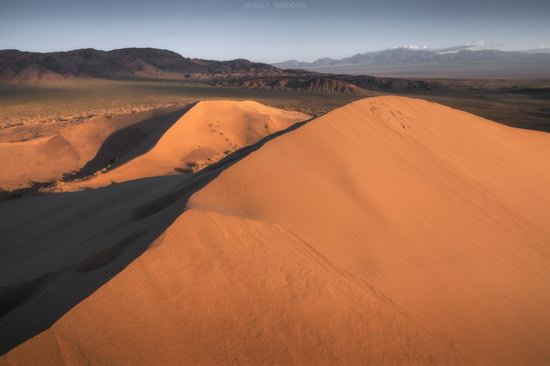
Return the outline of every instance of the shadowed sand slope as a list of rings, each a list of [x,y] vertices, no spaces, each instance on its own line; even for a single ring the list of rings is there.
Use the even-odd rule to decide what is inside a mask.
[[[183,174],[135,180],[96,189],[25,197],[0,203],[0,309],[0,355],[49,327],[66,312],[110,279],[146,250],[149,246],[183,211],[189,197],[233,164],[259,148],[268,141],[299,127],[307,122],[301,122],[266,137],[254,144],[242,148],[194,174]]]
[[[108,172],[97,176],[84,182],[76,182],[65,185],[65,189],[71,189],[85,187],[95,187],[107,185],[113,182],[121,182],[146,177],[177,174],[179,172],[191,172],[217,161],[226,155],[242,147],[247,146],[274,132],[282,130],[297,122],[306,120],[311,117],[303,113],[272,108],[253,101],[203,101],[198,103],[179,119],[162,137],[150,151]]]
[[[546,167],[550,151],[550,134],[509,128],[469,114],[421,100],[393,97],[364,99],[332,112],[273,140],[229,168],[190,198],[185,212],[132,264],[63,316],[51,328],[9,352],[0,361],[8,365],[35,363],[99,364],[122,365],[262,363],[335,364],[543,364],[550,363],[550,285],[550,232],[546,225],[550,218],[550,171]]]

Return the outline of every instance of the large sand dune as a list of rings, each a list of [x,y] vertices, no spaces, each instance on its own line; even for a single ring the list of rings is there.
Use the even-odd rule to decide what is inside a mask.
[[[187,209],[146,252],[89,297],[68,312],[49,329],[1,357],[0,364],[94,364],[124,365],[261,363],[280,364],[550,364],[550,228],[550,170],[546,167],[550,154],[550,134],[509,128],[457,110],[420,100],[392,97],[364,99],[333,111],[275,139],[228,168],[188,200]],[[169,205],[165,198],[149,203],[149,218],[159,217]],[[128,193],[127,202],[115,206],[121,210],[143,196]],[[36,228],[24,234],[29,237],[41,234]],[[98,195],[119,187],[96,189]],[[72,225],[69,220],[58,225]]]
[[[84,182],[75,182],[64,186],[67,190],[76,188],[105,186],[114,182],[121,182],[146,177],[176,174],[180,172],[191,172],[217,161],[226,155],[242,147],[247,146],[272,133],[286,128],[293,124],[310,118],[308,114],[269,107],[253,101],[203,101],[196,104],[165,132],[162,137],[152,149],[144,154],[106,173],[98,175]]]

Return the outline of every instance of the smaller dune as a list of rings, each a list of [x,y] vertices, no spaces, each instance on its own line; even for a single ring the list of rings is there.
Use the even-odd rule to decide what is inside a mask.
[[[180,106],[111,116],[104,115],[96,116],[82,122],[71,124],[56,131],[52,129],[43,132],[42,136],[22,141],[10,142],[0,142],[0,159],[2,166],[0,173],[0,189],[10,191],[28,187],[37,182],[49,182],[58,180],[68,176],[84,176],[109,164],[112,160],[137,148],[148,141],[157,137],[179,118],[187,109]]]
[[[154,147],[149,151],[124,164],[120,164],[112,170],[95,176],[85,181],[80,181],[64,184],[63,189],[68,190],[97,187],[141,178],[194,172],[219,160],[230,153],[240,148],[254,143],[266,136],[286,128],[297,122],[307,120],[310,116],[301,112],[287,111],[263,105],[253,101],[223,101],[203,101],[198,103],[186,113],[162,136]]]

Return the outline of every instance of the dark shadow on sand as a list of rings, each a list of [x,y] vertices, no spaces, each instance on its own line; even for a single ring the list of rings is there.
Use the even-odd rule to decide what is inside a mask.
[[[106,139],[98,151],[94,158],[78,171],[64,177],[65,180],[80,179],[84,178],[102,169],[106,168],[110,170],[146,153],[151,150],[166,131],[171,127],[187,112],[196,105],[196,102],[187,104],[185,107],[174,112],[161,116],[151,118],[121,129],[115,132]]]
[[[140,179],[97,189],[90,189],[78,192],[44,194],[0,202],[0,299],[2,303],[0,318],[0,354],[4,354],[13,348],[46,329],[73,307],[90,295],[144,252],[184,211],[189,197],[202,188],[228,168],[273,139],[297,129],[311,120],[307,120],[266,137],[252,145],[241,149],[196,173]]]

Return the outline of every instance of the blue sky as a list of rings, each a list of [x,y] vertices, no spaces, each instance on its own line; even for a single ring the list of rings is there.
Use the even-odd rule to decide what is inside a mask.
[[[170,49],[189,57],[216,59],[246,58],[266,62],[275,62],[294,58],[307,61],[326,56],[338,58],[352,55],[356,53],[407,45],[446,47],[483,40],[487,47],[509,50],[550,46],[550,0],[478,0],[363,0],[328,1],[324,0],[261,0],[251,1],[221,0],[111,1],[47,0],[0,0],[0,49],[11,48],[32,51],[50,51],[92,47],[105,50],[124,47],[153,47]]]

